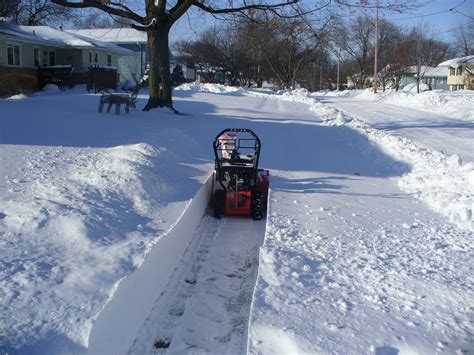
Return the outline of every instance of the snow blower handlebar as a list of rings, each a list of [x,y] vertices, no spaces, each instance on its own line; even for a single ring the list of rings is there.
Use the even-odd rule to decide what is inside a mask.
[[[223,161],[228,161],[230,165],[237,166],[242,164],[233,160],[234,154],[240,149],[245,149],[253,151],[252,167],[254,171],[254,185],[256,182],[261,146],[260,139],[252,130],[245,128],[228,128],[221,131],[215,138],[213,144],[215,158],[215,162],[217,173],[220,174],[223,169]],[[239,138],[237,133],[246,133],[252,137],[250,138]],[[220,185],[226,190],[225,186],[219,178]],[[222,151],[222,159],[218,156],[218,151]]]

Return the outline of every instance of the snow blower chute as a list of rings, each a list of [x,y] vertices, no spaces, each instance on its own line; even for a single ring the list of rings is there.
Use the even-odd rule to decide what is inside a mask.
[[[224,130],[217,135],[213,143],[215,158],[215,166],[213,196],[213,202],[214,216],[218,218],[223,215],[230,216],[251,216],[255,221],[263,218],[267,203],[269,186],[269,171],[258,168],[261,149],[261,143],[259,138],[252,130],[244,128],[230,128]]]

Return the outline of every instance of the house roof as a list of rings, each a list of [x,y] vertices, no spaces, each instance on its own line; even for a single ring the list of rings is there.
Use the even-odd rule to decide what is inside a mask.
[[[448,75],[448,68],[446,67],[437,67],[435,68],[430,68],[425,71],[423,75],[425,77],[447,77]]]
[[[101,41],[113,43],[147,43],[147,37],[146,32],[136,30],[132,28],[105,28],[103,29],[89,29],[67,30],[67,32],[84,36],[100,40]]]
[[[474,55],[470,55],[470,56],[461,57],[448,60],[443,62],[438,65],[438,67],[451,67],[456,69],[457,68],[463,64],[467,63],[472,64],[474,64]]]
[[[48,26],[19,26],[0,21],[0,35],[3,34],[5,36],[17,41],[36,44],[40,44],[63,48],[96,49],[100,49],[119,54],[128,55],[132,54],[132,52],[126,49],[113,44],[79,35],[66,32],[62,30],[58,30]]]

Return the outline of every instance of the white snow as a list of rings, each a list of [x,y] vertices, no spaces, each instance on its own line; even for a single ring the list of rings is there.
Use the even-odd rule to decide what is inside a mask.
[[[367,101],[376,102],[382,104],[387,104],[407,109],[414,109],[434,113],[433,117],[446,116],[454,120],[474,121],[474,91],[470,90],[449,91],[439,90],[433,90],[416,93],[416,85],[414,90],[410,92],[389,90],[385,92],[379,92],[375,96],[372,90],[350,90],[337,92],[319,93],[313,95],[317,97],[325,96],[333,98],[354,98],[353,102],[357,105],[367,104]],[[404,118],[396,116],[392,119],[399,121]],[[417,119],[423,119],[419,114]],[[386,106],[377,106],[381,108],[386,108]],[[386,121],[385,116],[382,120]],[[377,119],[377,116],[372,119]]]
[[[124,55],[130,55],[133,53],[129,50],[118,46],[117,45],[82,35],[53,28],[49,26],[20,26],[4,23],[0,23],[0,30],[6,34],[25,42],[44,44],[56,47],[94,48],[102,49],[117,53]]]
[[[43,92],[51,94],[55,94],[60,92],[60,88],[57,85],[53,84],[48,84],[44,86],[42,90]]]
[[[402,91],[407,92],[417,92],[417,85],[416,83],[412,83],[410,84],[409,84],[404,87],[403,87]],[[419,86],[419,91],[422,92],[430,90],[430,86],[424,83],[420,83]]]
[[[443,62],[438,65],[438,67],[444,67],[444,66],[448,67],[457,68],[463,64],[469,63],[470,64],[474,63],[474,55],[470,55],[470,56],[461,57],[448,60]]]
[[[107,354],[185,352],[256,353],[464,353],[472,351],[473,253],[472,249],[474,176],[470,136],[471,123],[433,114],[430,126],[426,113],[369,99],[369,93],[311,94],[303,90],[289,91],[250,90],[214,85],[189,84],[175,90],[175,107],[186,115],[177,116],[162,109],[147,113],[133,109],[129,115],[97,114],[98,96],[73,91],[0,101],[0,348],[0,352],[68,354],[73,353]],[[267,221],[258,222],[234,218],[214,219],[206,212],[213,159],[211,147],[214,135],[226,127],[250,127],[260,136],[263,145],[261,165],[271,170],[271,188]],[[452,100],[473,100],[469,93],[444,93],[447,107]],[[442,129],[449,124],[459,129],[449,134]],[[144,106],[147,95],[139,95],[139,108]],[[466,107],[458,106],[456,115],[465,115]],[[377,107],[380,111],[372,121],[370,113]],[[445,113],[441,100],[436,112]],[[410,126],[422,120],[416,132]],[[435,145],[434,131],[441,137]]]
[[[97,39],[104,42],[121,43],[146,43],[147,39],[146,32],[136,30],[132,28],[103,28],[101,29],[89,29],[67,30],[65,31],[67,32]]]

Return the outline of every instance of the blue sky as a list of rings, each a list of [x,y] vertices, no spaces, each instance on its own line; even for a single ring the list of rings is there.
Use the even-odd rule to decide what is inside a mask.
[[[426,22],[432,25],[436,33],[443,39],[447,40],[451,39],[453,29],[462,24],[466,25],[470,21],[474,21],[474,0],[432,0],[429,4],[417,10],[413,15],[409,14],[388,14],[384,17],[399,25],[405,27],[411,27],[421,23]],[[454,11],[449,10],[454,8]]]
[[[425,22],[430,24],[435,32],[439,35],[439,38],[450,42],[452,35],[452,30],[460,24],[466,24],[470,21],[474,21],[474,0],[431,0],[427,5],[409,13],[402,14],[381,12],[379,16],[390,20],[401,27],[410,28],[415,25]],[[171,42],[181,39],[191,39],[201,33],[207,28],[216,23],[216,20],[211,15],[204,15],[196,10],[192,10],[188,15],[183,16],[172,30],[171,37]],[[455,8],[454,11],[450,11],[451,8]],[[305,2],[310,0],[303,0]],[[350,15],[355,17],[357,15]]]

